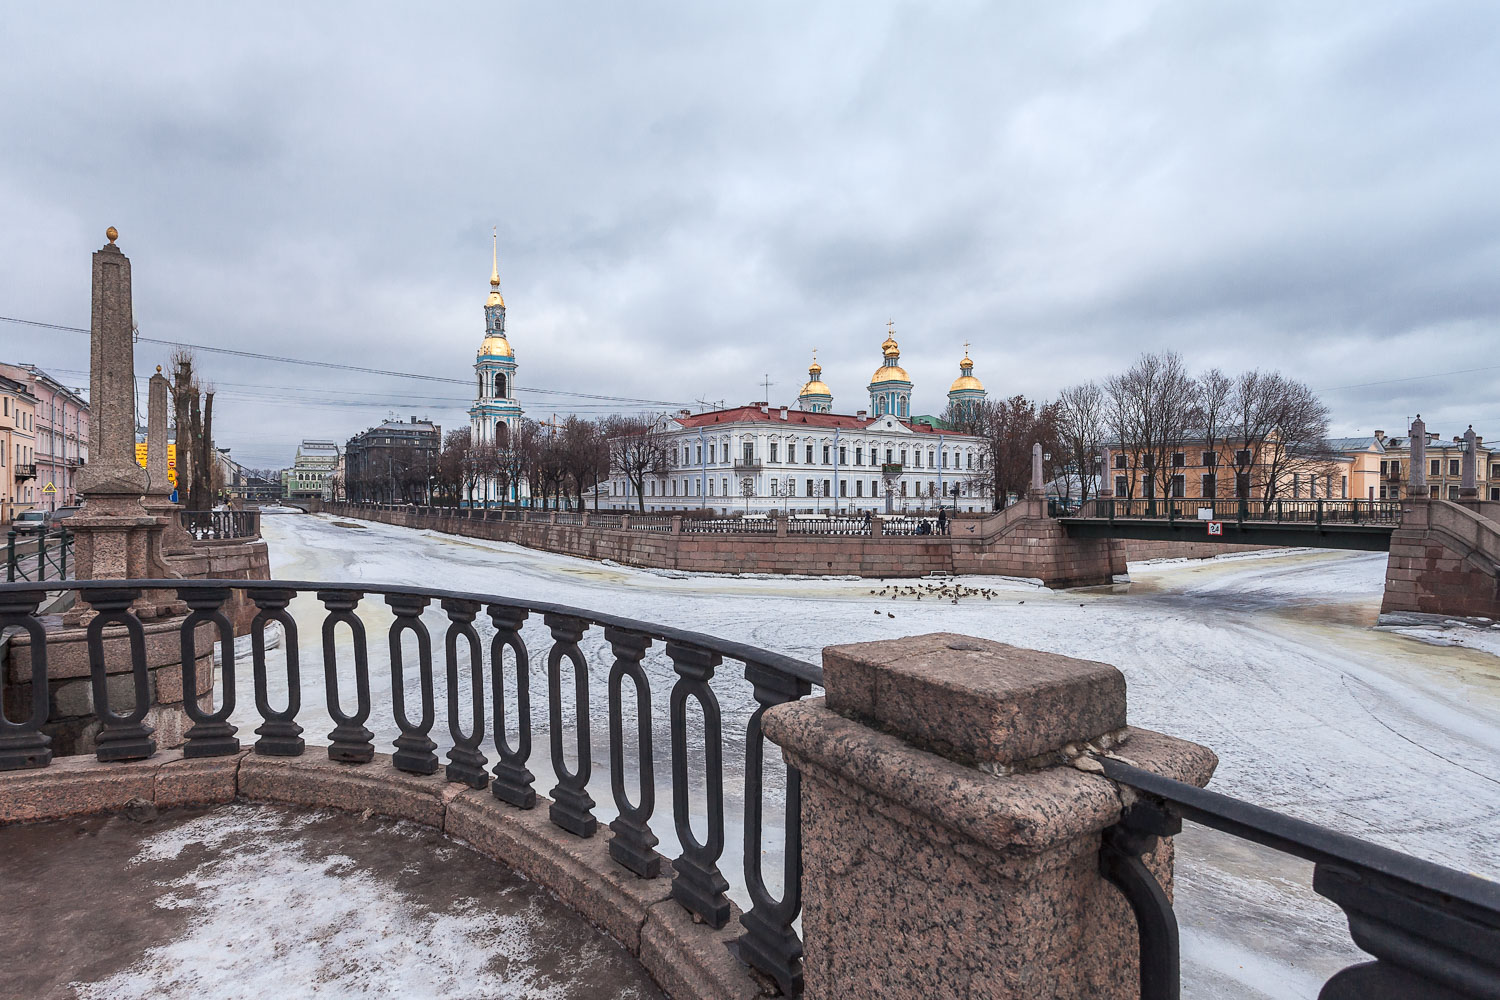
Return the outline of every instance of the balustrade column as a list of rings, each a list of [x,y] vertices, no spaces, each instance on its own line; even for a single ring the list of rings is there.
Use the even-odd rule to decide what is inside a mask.
[[[760,724],[801,776],[800,797],[805,997],[813,998],[897,996],[941,1000],[972,996],[1082,998],[1139,996],[1137,920],[1121,891],[1100,870],[1104,834],[1121,819],[1122,792],[1078,752],[1087,746],[1110,747],[1145,769],[1202,785],[1216,762],[1210,751],[1184,741],[1127,727],[1124,677],[1113,667],[951,634],[938,634],[824,649],[824,697],[766,708]],[[1112,834],[1123,869],[1159,879],[1170,893],[1171,843],[1152,833],[1133,839]],[[762,940],[753,932],[740,945]]]
[[[595,803],[586,790],[592,769],[588,667],[578,644],[587,628],[587,623],[564,615],[549,614],[543,617],[555,641],[548,658],[548,685],[550,736],[553,767],[559,781],[551,793],[553,800],[548,816],[554,824],[580,837],[592,837],[597,829],[597,821],[592,812]],[[576,770],[569,770],[564,754],[564,724],[562,710],[561,662],[568,659],[572,668],[574,684]]]
[[[725,844],[723,795],[722,740],[719,703],[709,684],[722,658],[714,652],[668,642],[667,651],[678,677],[670,696],[670,718],[674,823],[683,852],[672,864],[677,873],[672,889],[672,897],[715,929],[725,926],[729,917],[728,884],[717,865]],[[707,841],[699,842],[690,825],[694,807],[690,799],[686,705],[689,697],[698,702],[703,719],[705,805],[707,817]]]
[[[445,639],[446,682],[449,729],[454,746],[448,753],[449,763],[444,771],[447,778],[482,790],[488,784],[487,759],[479,747],[483,739],[485,721],[484,702],[483,661],[479,636],[472,623],[482,607],[478,602],[448,597],[441,604],[451,621]],[[464,733],[461,718],[458,641],[461,636],[469,648],[470,712],[469,732]]]
[[[529,614],[524,610],[492,604],[487,610],[495,629],[491,647],[492,709],[494,720],[494,743],[500,759],[491,770],[494,776],[490,791],[496,798],[524,809],[531,809],[535,806],[534,776],[526,767],[531,751],[531,728],[529,686],[529,656],[519,631]],[[515,667],[518,729],[516,745],[512,746],[507,735],[507,703],[505,689],[504,652],[511,649]]]

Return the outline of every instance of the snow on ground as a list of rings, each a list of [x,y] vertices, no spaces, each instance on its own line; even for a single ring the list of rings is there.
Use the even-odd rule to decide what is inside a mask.
[[[957,582],[993,591],[990,599],[966,599],[957,605],[873,595],[883,584],[866,580],[689,576],[610,566],[515,546],[326,516],[289,516],[264,520],[275,578],[433,586],[559,603],[711,633],[817,662],[822,646],[947,630],[1115,664],[1128,678],[1131,723],[1205,743],[1221,756],[1212,788],[1466,871],[1500,878],[1500,858],[1493,837],[1500,806],[1500,660],[1476,649],[1433,645],[1375,628],[1386,556],[1312,550],[1200,561],[1131,565],[1131,585],[1052,593],[1025,581],[970,576]],[[1336,907],[1310,893],[1311,867],[1204,830],[1190,829],[1180,838],[1179,895],[1187,985],[1192,996],[1314,997],[1321,980],[1357,957]],[[732,663],[714,681],[724,714],[726,811],[730,834],[723,867],[743,902],[737,847],[743,755],[737,739],[755,705]],[[584,641],[591,677],[594,774],[590,787],[602,821],[613,815],[607,772],[606,680],[611,656],[600,635]],[[319,606],[308,596],[294,606],[301,628],[304,722],[310,743],[326,734],[318,640]],[[658,650],[649,660],[659,807],[654,828],[672,854],[665,703],[674,675]],[[378,714],[369,724],[386,748],[393,737],[384,652],[389,612],[373,597],[360,610],[370,634],[372,691]],[[551,642],[541,622],[532,621],[524,634],[531,652],[536,745],[531,766],[541,793],[550,789],[543,657]],[[438,667],[436,740],[445,745],[441,641],[444,617],[429,610]],[[244,697],[238,719],[246,738],[258,722]],[[575,719],[569,706],[562,720],[569,766]],[[766,868],[779,871],[774,837]],[[408,700],[417,715],[416,689],[408,680]]]
[[[7,830],[0,871],[9,893],[30,906],[8,908],[42,924],[0,922],[11,950],[6,995],[90,1000],[320,998],[347,1000],[498,998],[659,1000],[661,994],[631,954],[534,884],[429,828],[376,817],[236,804],[207,811],[175,810],[141,823],[117,816]],[[59,942],[56,928],[71,921],[72,927]],[[50,962],[20,961],[47,952]]]

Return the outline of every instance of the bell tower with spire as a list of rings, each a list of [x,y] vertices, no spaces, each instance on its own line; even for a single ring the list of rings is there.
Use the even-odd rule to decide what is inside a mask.
[[[508,450],[524,413],[515,397],[516,359],[505,330],[506,306],[501,292],[498,268],[498,231],[492,234],[492,271],[489,294],[484,306],[485,336],[478,351],[475,364],[477,396],[469,411],[471,419],[471,442],[475,445],[493,446],[502,452]],[[496,484],[488,483],[483,487],[485,500],[516,499],[516,487],[512,484],[509,497],[499,496]]]

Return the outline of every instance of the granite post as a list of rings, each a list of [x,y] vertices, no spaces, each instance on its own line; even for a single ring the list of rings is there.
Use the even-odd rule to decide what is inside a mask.
[[[1102,832],[1117,821],[1130,794],[1100,775],[1089,751],[1117,753],[1142,768],[1202,786],[1218,762],[1206,747],[1127,726],[1125,678],[1112,666],[951,634],[934,634],[824,649],[824,697],[768,708],[763,730],[801,775],[804,973],[807,1000],[850,997],[926,1000],[969,998],[1133,998],[1138,996],[1138,929],[1124,898],[1098,872]],[[1172,844],[1163,838],[1145,860],[1171,894]]]
[[[1462,457],[1460,499],[1477,500],[1478,496],[1477,475],[1477,437],[1471,424],[1464,435],[1464,451]]]
[[[162,561],[159,520],[147,512],[141,501],[147,489],[147,473],[135,459],[135,406],[132,297],[130,261],[114,243],[117,235],[112,226],[106,234],[110,242],[93,254],[90,380],[90,461],[77,475],[77,485],[85,506],[69,520],[68,527],[75,534],[76,574],[78,579],[158,578],[179,576]],[[145,597],[135,607],[141,617],[154,617],[165,610],[156,599]]]
[[[179,506],[171,501],[172,486],[170,482],[167,433],[168,382],[158,365],[148,384],[146,487],[143,504],[148,513],[161,519],[163,524],[161,544],[164,552],[170,555],[186,554],[192,551],[192,538],[183,527],[179,515]]]
[[[1035,495],[1042,495],[1044,491],[1043,462],[1043,451],[1041,443],[1034,443],[1032,451],[1031,482],[1031,492]]]
[[[1408,489],[1408,497],[1415,499],[1425,499],[1428,495],[1425,449],[1427,441],[1426,427],[1419,413],[1410,428],[1410,463]]]

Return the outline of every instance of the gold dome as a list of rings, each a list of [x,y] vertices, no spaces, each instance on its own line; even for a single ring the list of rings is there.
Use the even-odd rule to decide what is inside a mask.
[[[513,351],[506,338],[498,335],[492,335],[485,338],[478,352],[479,356],[513,357]]]
[[[821,365],[814,360],[809,369],[809,373],[813,380],[817,380],[820,375],[822,370]]]
[[[953,382],[950,388],[949,393],[964,390],[970,390],[985,391],[982,383],[975,377],[971,375],[962,375]]]
[[[489,295],[485,304],[486,308],[497,305],[504,308],[505,304],[502,296],[498,289],[494,289]]]
[[[872,385],[888,382],[906,382],[910,384],[911,380],[905,369],[898,365],[885,365],[875,371],[871,381]]]
[[[830,396],[832,395],[830,388],[822,381],[815,378],[805,384],[802,388],[799,396],[821,395]]]
[[[899,347],[893,336],[888,335],[887,339],[881,344],[884,357],[891,358],[899,357],[900,352]]]

